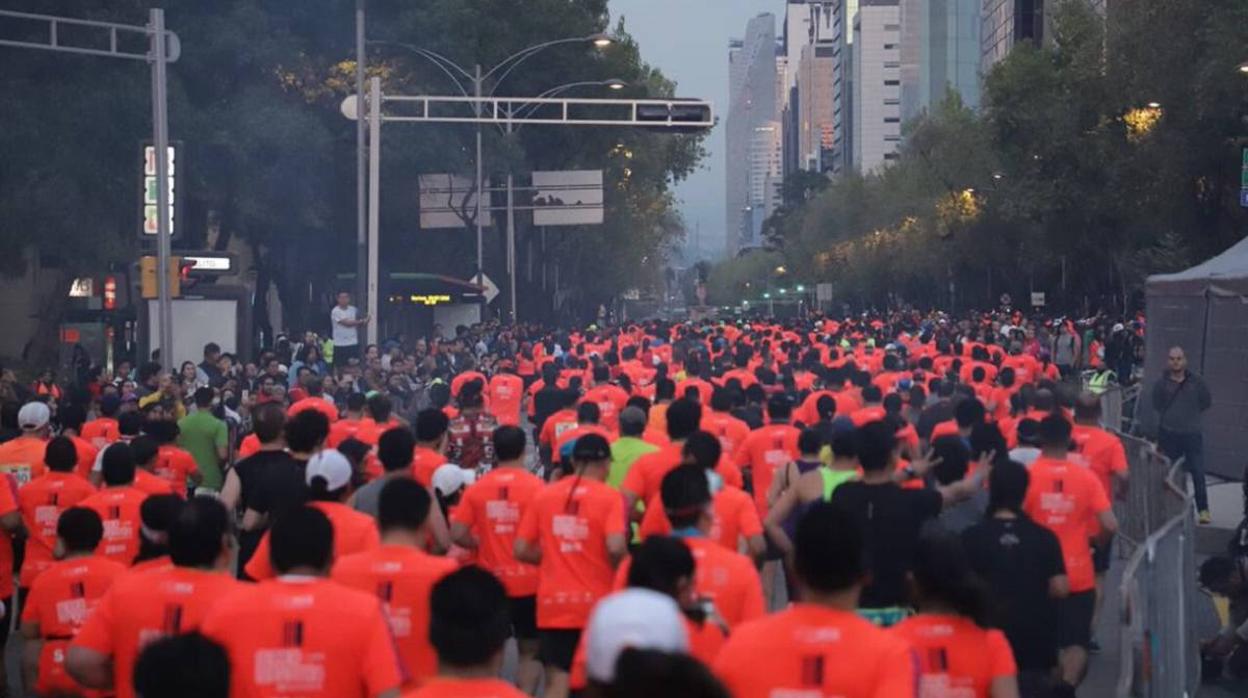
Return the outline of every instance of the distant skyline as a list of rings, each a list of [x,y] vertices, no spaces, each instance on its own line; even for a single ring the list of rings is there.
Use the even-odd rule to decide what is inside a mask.
[[[623,16],[626,29],[638,42],[643,60],[660,70],[677,84],[677,95],[709,99],[714,103],[719,122],[706,142],[708,157],[699,170],[677,186],[676,193],[688,230],[688,245],[692,245],[698,236],[698,246],[713,257],[721,254],[724,248],[725,202],[724,122],[728,100],[728,39],[742,36],[748,20],[762,12],[771,12],[777,17],[777,37],[781,34],[785,0],[609,0],[612,26]]]

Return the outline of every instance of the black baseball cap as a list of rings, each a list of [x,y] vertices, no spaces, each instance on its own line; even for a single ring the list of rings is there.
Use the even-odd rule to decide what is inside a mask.
[[[573,447],[572,458],[576,461],[598,461],[611,459],[610,445],[604,437],[598,434],[590,433],[582,436],[577,439]]]

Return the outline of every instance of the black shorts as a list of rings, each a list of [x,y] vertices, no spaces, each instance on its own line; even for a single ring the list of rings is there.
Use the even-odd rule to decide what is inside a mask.
[[[1058,644],[1058,648],[1079,647],[1085,648],[1090,644],[1091,634],[1091,626],[1093,619],[1095,607],[1095,590],[1089,590],[1072,594],[1066,598],[1058,600]]]
[[[520,597],[509,597],[509,610],[513,633],[518,640],[531,640],[538,638],[538,631],[536,625],[536,599],[534,595]]]
[[[340,346],[335,345],[333,351],[333,364],[335,368],[342,368],[347,366],[350,359],[354,358],[359,359],[361,355],[360,350],[360,346],[358,345]]]
[[[1093,545],[1093,555],[1094,571],[1099,575],[1105,574],[1110,568],[1112,558],[1113,538],[1102,544]]]
[[[538,633],[540,642],[538,656],[543,665],[554,667],[565,672],[570,672],[575,654],[580,641],[582,629],[540,629]]]

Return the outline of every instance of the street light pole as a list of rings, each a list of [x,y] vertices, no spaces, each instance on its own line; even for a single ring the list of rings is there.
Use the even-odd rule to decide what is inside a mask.
[[[357,158],[356,168],[357,172],[356,192],[357,196],[357,240],[356,299],[357,307],[367,307],[367,268],[368,248],[366,223],[366,147],[365,132],[366,126],[363,119],[359,117],[356,121]],[[364,100],[364,92],[366,68],[365,8],[366,0],[356,0],[355,18],[356,24],[355,44],[356,60],[355,80],[356,84],[356,93],[360,100]],[[378,318],[370,318],[370,328],[375,326]]]
[[[162,368],[167,371],[171,370],[173,359],[172,304],[169,274],[171,261],[171,229],[169,192],[169,150],[167,84],[167,39],[163,9],[153,8],[150,12],[151,42],[152,49],[153,133],[157,182],[157,207],[158,301],[160,356]]]
[[[476,125],[476,215],[476,271],[477,275],[473,281],[484,286],[483,246],[484,206],[483,206],[485,194],[483,172],[483,156],[482,133],[481,124]],[[474,95],[479,100],[482,96],[483,81],[480,64],[476,64],[474,74]],[[482,101],[475,102],[474,112],[477,117],[481,117]],[[483,308],[481,320],[485,321]]]
[[[367,344],[377,344],[379,327],[379,189],[381,107],[382,101],[380,77],[372,77],[369,82],[369,105],[368,109],[369,135],[368,239],[367,270]]]

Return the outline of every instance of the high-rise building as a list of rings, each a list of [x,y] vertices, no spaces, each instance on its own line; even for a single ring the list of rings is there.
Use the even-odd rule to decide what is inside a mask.
[[[832,5],[831,39],[833,64],[833,122],[831,152],[823,167],[835,174],[845,171],[853,165],[853,82],[854,78],[853,57],[854,36],[853,23],[857,13],[859,0],[836,0]]]
[[[777,49],[774,14],[763,13],[748,21],[744,38],[731,40],[729,44],[729,100],[725,125],[726,133],[725,201],[726,211],[726,252],[733,257],[740,248],[758,244],[759,214],[764,207],[755,207],[752,203],[753,179],[755,174],[751,159],[755,128],[779,122],[780,109],[777,100]],[[782,159],[783,146],[782,133],[774,136],[778,161]]]
[[[1046,32],[1045,0],[983,0],[981,40],[981,72],[986,75],[996,63],[1003,59],[1014,45],[1024,42],[1031,42],[1039,45],[1045,40]]]
[[[765,217],[774,213],[781,203],[781,188],[783,177],[783,138],[782,125],[778,120],[754,127],[750,144],[750,205],[756,208],[762,208]],[[758,244],[758,240],[750,240],[754,244]]]
[[[901,137],[901,58],[900,54],[901,24],[899,0],[860,0],[853,26],[854,35],[853,56],[853,117],[852,140],[854,166],[864,173],[877,170],[887,162],[896,159]]]
[[[921,68],[925,58],[922,54],[922,15],[933,0],[898,0],[901,30],[900,39],[901,114],[903,123],[915,117],[919,111]]]
[[[927,5],[922,12],[920,20],[922,38],[918,103],[918,109],[929,109],[943,100],[946,90],[951,88],[958,93],[966,106],[975,110],[979,106],[981,83],[980,63],[981,53],[981,0],[927,0]],[[903,107],[907,100],[903,93]]]

